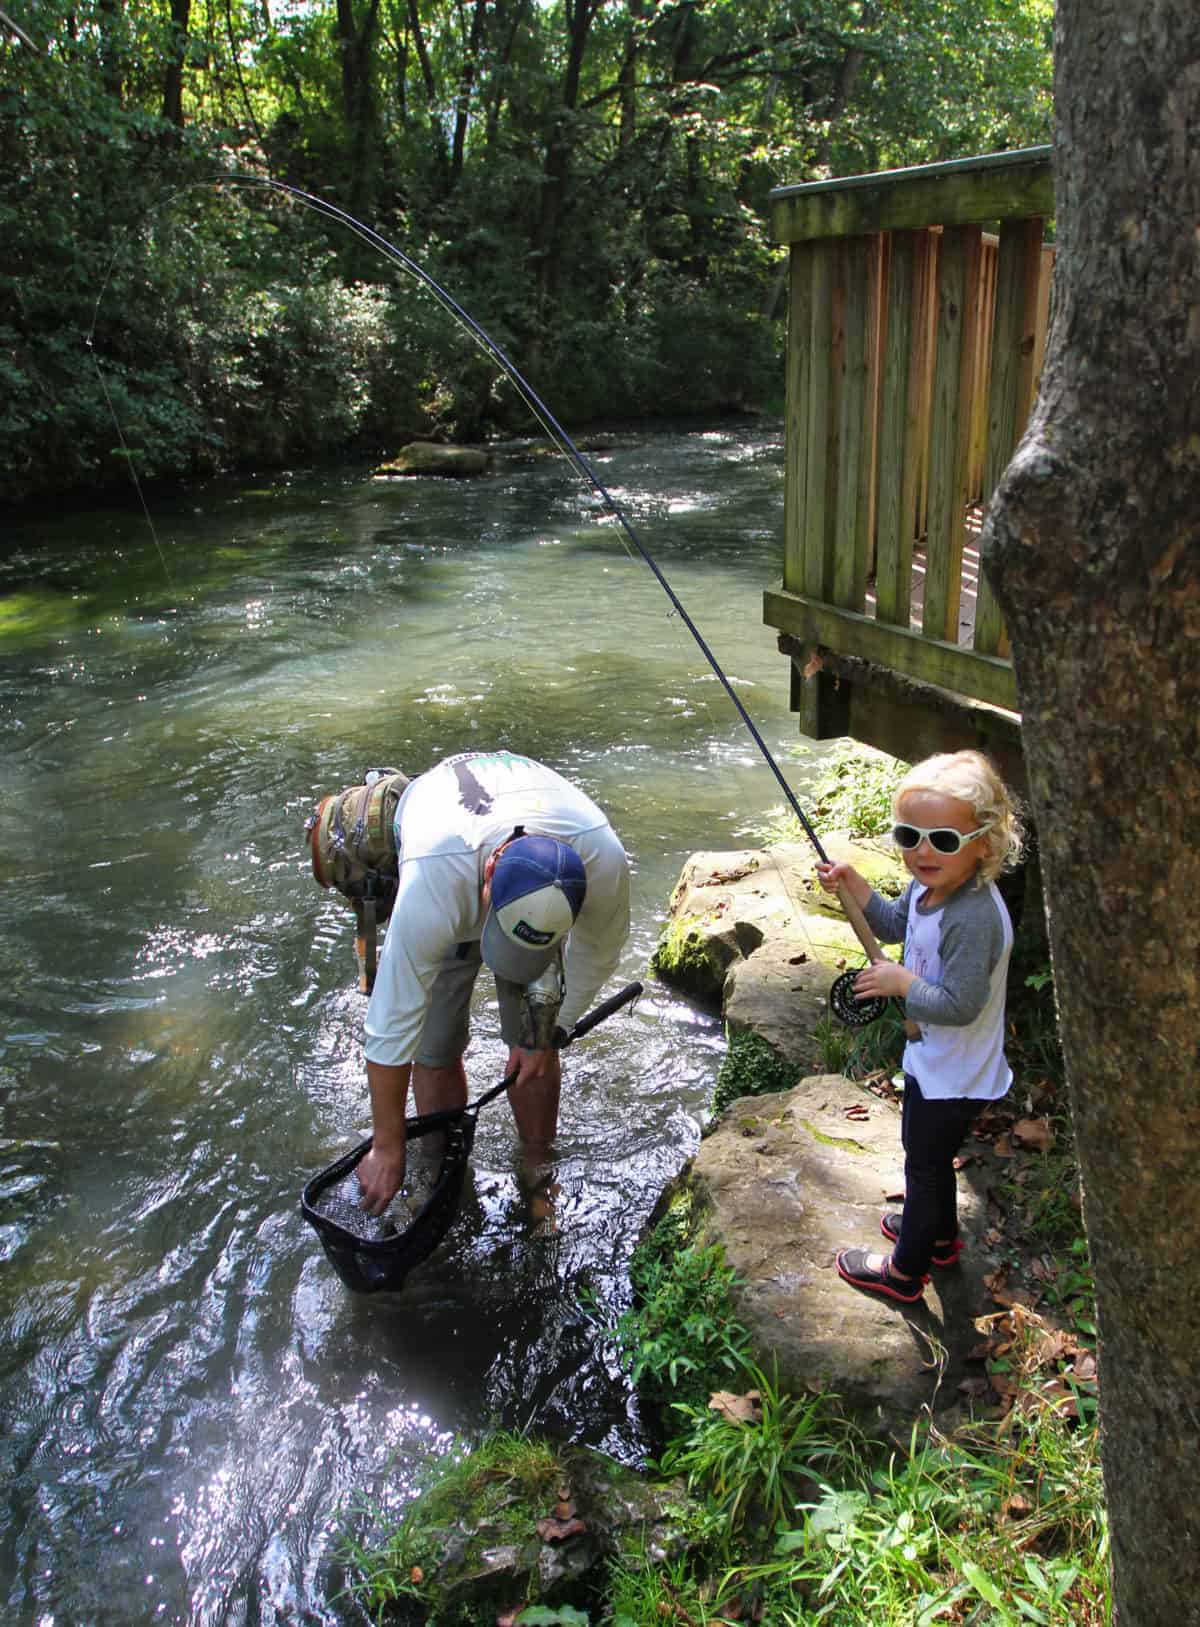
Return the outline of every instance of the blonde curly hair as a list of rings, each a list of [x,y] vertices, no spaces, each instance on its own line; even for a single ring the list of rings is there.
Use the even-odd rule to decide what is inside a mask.
[[[951,796],[968,804],[973,809],[979,823],[988,825],[987,835],[979,839],[982,858],[974,881],[978,886],[992,881],[1003,871],[1015,867],[1021,859],[1024,839],[1019,801],[1002,780],[991,760],[979,750],[964,750],[960,752],[935,754],[912,766],[896,788],[892,805],[894,818],[900,822],[899,803],[909,791],[928,791]]]

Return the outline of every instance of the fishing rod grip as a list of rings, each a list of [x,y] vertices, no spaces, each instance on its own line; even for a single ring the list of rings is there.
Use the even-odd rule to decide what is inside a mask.
[[[860,907],[844,883],[838,883],[837,896],[857,938],[872,964],[886,958]]]
[[[564,1048],[585,1035],[617,1011],[637,998],[643,991],[644,985],[636,980],[602,1002],[577,1022],[558,1047]]]

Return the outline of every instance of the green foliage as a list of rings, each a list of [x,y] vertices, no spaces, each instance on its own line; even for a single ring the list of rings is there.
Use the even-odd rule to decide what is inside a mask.
[[[507,1431],[497,1431],[464,1445],[432,1467],[422,1490],[384,1540],[376,1547],[349,1536],[342,1545],[341,1558],[352,1576],[350,1590],[376,1621],[404,1600],[421,1606],[427,1622],[469,1622],[452,1606],[441,1609],[435,1577],[450,1532],[469,1531],[484,1548],[507,1540],[525,1542],[539,1511],[552,1504],[563,1469],[551,1444]]]
[[[0,501],[127,481],[129,460],[141,475],[191,475],[228,463],[278,462],[374,448],[414,432],[469,436],[528,427],[529,413],[496,363],[368,237],[270,191],[213,183],[227,175],[276,176],[351,213],[429,270],[492,335],[560,414],[575,420],[779,405],[783,333],[779,251],[767,236],[768,194],[773,185],[1047,139],[1049,93],[1048,0],[994,0],[969,8],[928,0],[847,8],[826,0],[757,0],[678,9],[534,7],[515,28],[506,8],[425,0],[402,16],[366,7],[268,9],[230,0],[216,27],[193,10],[189,35],[157,4],[27,0],[19,19],[40,49],[0,36],[0,230],[4,233]]]
[[[682,1198],[671,1206],[636,1250],[630,1269],[636,1302],[620,1317],[613,1332],[630,1369],[632,1380],[652,1404],[703,1404],[712,1390],[728,1383],[741,1366],[750,1341],[747,1331],[734,1317],[732,1290],[735,1278],[718,1245],[702,1246],[693,1241],[693,1219],[689,1202]]]
[[[738,1030],[729,1035],[726,1052],[719,1069],[711,1103],[712,1114],[719,1115],[733,1101],[741,1097],[781,1092],[792,1088],[802,1076],[803,1068],[782,1058],[766,1040],[749,1030]]]
[[[857,838],[886,835],[893,823],[892,804],[894,792],[910,765],[851,739],[839,742],[823,761],[821,773],[808,792],[806,812],[817,834],[842,830]],[[795,815],[781,806],[771,809],[763,821],[747,828],[746,833],[766,844],[807,841],[807,836]],[[808,755],[808,748],[797,747],[795,755]]]

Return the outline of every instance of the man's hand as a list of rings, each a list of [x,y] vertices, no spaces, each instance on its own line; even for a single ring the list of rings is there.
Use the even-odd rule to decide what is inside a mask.
[[[406,1165],[406,1130],[405,1113],[411,1065],[391,1066],[367,1061],[367,1073],[372,1105],[373,1146],[357,1167],[357,1173],[363,1196],[362,1209],[373,1216],[381,1216],[403,1183]]]
[[[505,1074],[506,1078],[517,1070],[517,1077],[510,1089],[542,1083],[550,1083],[557,1086],[561,1078],[561,1065],[558,1049],[530,1050],[517,1046],[510,1047]]]
[[[382,1215],[403,1184],[406,1165],[405,1148],[401,1148],[398,1156],[381,1152],[373,1147],[358,1164],[356,1171],[362,1193],[361,1208],[367,1213],[377,1217]]]

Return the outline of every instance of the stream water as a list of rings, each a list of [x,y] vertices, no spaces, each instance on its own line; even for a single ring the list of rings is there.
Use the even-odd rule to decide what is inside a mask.
[[[603,805],[634,859],[634,927],[613,987],[645,973],[680,866],[693,850],[744,845],[741,833],[782,800],[771,774],[660,587],[562,459],[502,462],[488,480],[374,482],[363,471],[214,486],[138,506],[10,521],[0,560],[0,842],[3,852],[0,1025],[0,1614],[16,1624],[358,1622],[336,1554],[347,1524],[376,1524],[402,1509],[421,1467],[459,1436],[492,1424],[531,1426],[637,1461],[645,1444],[631,1389],[580,1297],[623,1309],[638,1228],[694,1147],[724,1045],[719,1027],[649,981],[646,996],[567,1053],[553,1216],[530,1207],[504,1101],[482,1110],[466,1200],[446,1244],[398,1295],[355,1296],[338,1281],[297,1209],[304,1180],[359,1138],[368,1123],[350,913],[311,882],[301,829],[312,800],[385,760],[413,773],[456,750],[505,745],[557,766]],[[761,592],[780,572],[783,478],[780,434],[761,427],[626,436],[592,459],[709,642],[802,798],[820,757],[793,759],[786,665],[761,621]],[[467,1062],[474,1097],[497,1080],[504,1056],[485,974]]]

